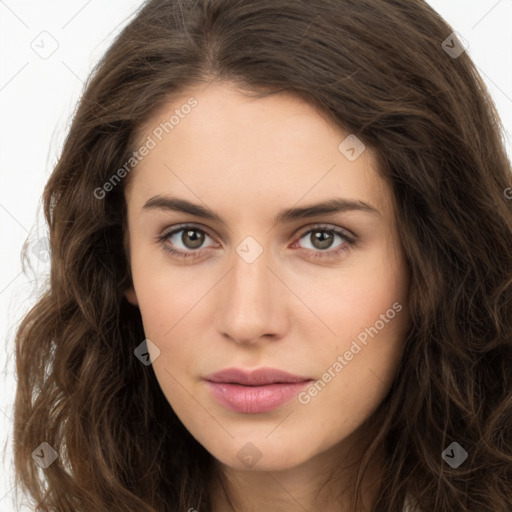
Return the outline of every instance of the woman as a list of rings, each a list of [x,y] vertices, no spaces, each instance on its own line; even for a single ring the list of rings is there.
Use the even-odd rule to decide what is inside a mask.
[[[96,69],[81,100],[61,156],[44,192],[45,215],[49,224],[52,266],[50,288],[21,323],[17,336],[18,385],[15,409],[15,459],[18,478],[42,511],[209,511],[312,510],[394,512],[512,510],[512,446],[512,202],[506,198],[512,179],[501,137],[499,118],[478,73],[451,28],[422,0],[331,0],[327,1],[149,0],[119,36]]]

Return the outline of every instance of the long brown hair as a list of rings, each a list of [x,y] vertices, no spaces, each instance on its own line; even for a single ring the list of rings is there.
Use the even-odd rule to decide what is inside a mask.
[[[410,326],[400,367],[390,392],[367,425],[374,432],[360,465],[359,476],[380,448],[386,450],[385,472],[372,512],[400,512],[406,493],[421,512],[512,511],[512,203],[505,192],[512,184],[511,169],[504,148],[499,117],[485,87],[467,53],[455,54],[447,50],[460,47],[449,25],[422,0],[148,0],[114,42],[92,74],[78,106],[60,158],[44,190],[44,209],[50,232],[51,272],[49,288],[22,321],[15,339],[18,383],[15,406],[14,452],[16,476],[41,511],[70,512],[211,510],[207,487],[213,472],[212,456],[187,432],[168,404],[151,369],[134,357],[134,350],[145,338],[139,310],[128,303],[123,294],[131,280],[123,242],[126,208],[123,192],[130,174],[106,192],[97,193],[134,154],[139,127],[172,98],[200,81],[225,80],[259,96],[285,90],[301,96],[377,152],[380,172],[393,191],[400,237],[410,272]],[[55,450],[59,457],[43,471],[30,454],[44,441]],[[456,441],[468,454],[468,459],[455,470],[442,457],[442,451]]]

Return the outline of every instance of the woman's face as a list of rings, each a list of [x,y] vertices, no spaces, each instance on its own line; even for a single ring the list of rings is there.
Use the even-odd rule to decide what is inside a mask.
[[[395,225],[390,189],[377,173],[375,155],[352,136],[333,126],[307,103],[294,96],[282,94],[259,99],[247,97],[226,83],[192,88],[147,123],[140,141],[139,161],[127,190],[129,249],[134,287],[125,294],[131,303],[139,306],[157,380],[171,407],[191,434],[214,456],[230,468],[276,470],[296,466],[341,444],[373,413],[387,393],[396,372],[407,327],[408,276]],[[216,375],[226,369],[235,371]]]

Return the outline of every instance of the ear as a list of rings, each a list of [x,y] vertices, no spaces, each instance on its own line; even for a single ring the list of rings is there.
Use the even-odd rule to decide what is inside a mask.
[[[132,285],[131,287],[127,289],[124,293],[125,296],[129,303],[133,305],[134,306],[138,307],[139,305],[136,293]]]

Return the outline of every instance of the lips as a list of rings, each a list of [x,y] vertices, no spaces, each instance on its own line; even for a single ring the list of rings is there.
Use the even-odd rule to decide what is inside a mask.
[[[271,411],[289,401],[314,379],[307,377],[299,376],[280,370],[272,368],[260,368],[252,371],[235,368],[230,368],[210,375],[204,378],[209,389],[215,399],[222,405],[231,410],[242,413],[258,413]]]

